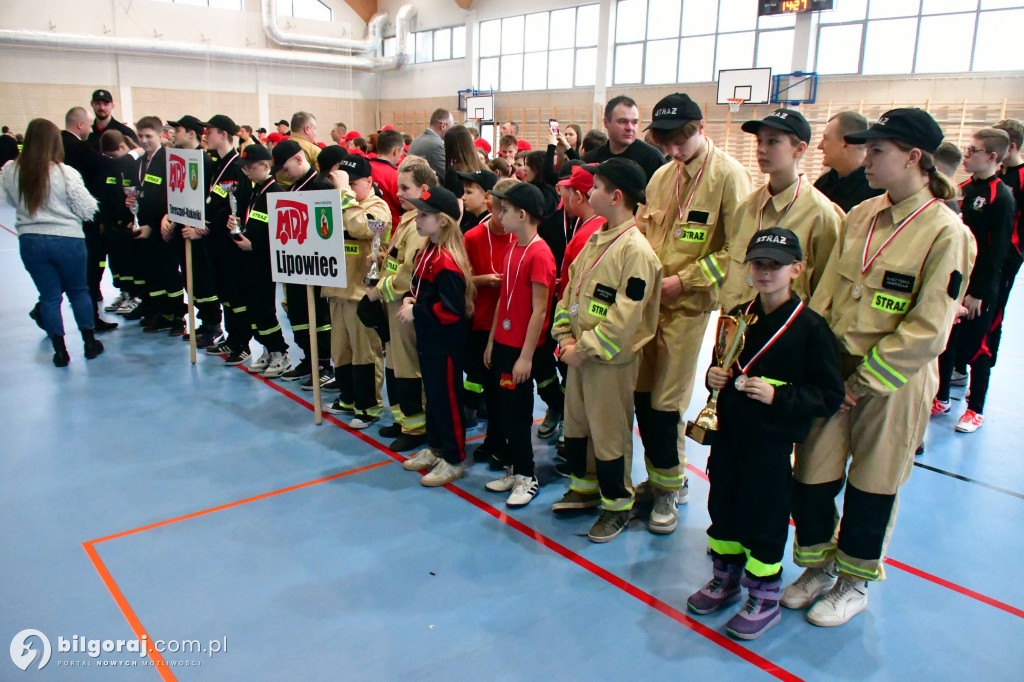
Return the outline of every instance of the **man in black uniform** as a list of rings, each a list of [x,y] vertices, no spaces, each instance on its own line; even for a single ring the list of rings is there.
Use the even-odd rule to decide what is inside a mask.
[[[666,161],[665,156],[656,148],[638,139],[637,134],[639,127],[639,110],[635,101],[628,96],[620,95],[610,100],[605,107],[604,125],[608,133],[608,142],[585,155],[584,160],[589,164],[602,162],[612,158],[620,157],[634,161],[643,169],[648,180]]]
[[[1000,287],[993,324],[988,341],[988,346],[992,356],[992,365],[996,364],[999,345],[1001,340],[1002,322],[1010,293],[1014,285],[1015,279],[1024,261],[1024,192],[1024,160],[1021,155],[1021,149],[1024,145],[1024,124],[1018,120],[1006,119],[996,124],[993,128],[1006,132],[1010,140],[1009,150],[1003,160],[1000,172],[1000,178],[1011,190],[1015,199],[1014,226],[1011,235],[1011,243],[1004,261],[1001,276]]]
[[[200,323],[196,331],[196,340],[197,348],[207,348],[223,341],[222,320],[221,308],[216,291],[210,258],[207,248],[209,240],[200,239],[192,241],[193,295]],[[195,150],[200,149],[200,142],[205,130],[204,125],[195,116],[187,115],[176,121],[169,121],[168,125],[175,129],[173,139],[174,147]],[[186,272],[184,241],[179,230],[172,222],[163,236],[165,240],[175,243],[182,274]],[[204,180],[209,183],[213,162],[209,155],[204,153]],[[182,335],[183,340],[187,340],[187,335]]]
[[[112,118],[113,102],[111,93],[103,89],[97,89],[92,95],[91,103],[95,116],[92,126],[92,131],[88,137],[88,141],[95,149],[99,151],[99,137],[108,129],[117,130],[130,139],[135,146],[139,146],[139,140],[134,130],[130,127]]]
[[[813,186],[846,212],[865,200],[881,194],[883,190],[870,188],[863,165],[866,154],[866,145],[846,143],[844,136],[858,133],[868,129],[867,119],[856,111],[844,111],[836,114],[829,119],[818,147],[823,153],[823,164],[831,169],[819,177]]]

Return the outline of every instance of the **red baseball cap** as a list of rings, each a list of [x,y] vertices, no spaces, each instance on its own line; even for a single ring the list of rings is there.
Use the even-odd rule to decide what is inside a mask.
[[[381,132],[387,130],[394,130],[394,128],[392,125],[388,124],[389,125],[385,125],[377,132]]]
[[[346,140],[352,140],[363,137],[359,132],[353,130],[347,133],[344,138]]]
[[[288,137],[277,132],[274,132],[267,135],[265,139],[271,143],[276,144],[286,139],[290,139]]]
[[[492,150],[490,143],[486,139],[481,138],[474,141],[474,146],[484,151],[485,153],[490,154]]]
[[[570,177],[558,182],[557,185],[571,187],[577,190],[586,196],[594,186],[594,177],[592,172],[586,170],[584,166],[573,166]]]
[[[529,142],[521,139],[517,141],[517,147],[520,151],[524,150],[528,151],[532,151],[532,147]]]

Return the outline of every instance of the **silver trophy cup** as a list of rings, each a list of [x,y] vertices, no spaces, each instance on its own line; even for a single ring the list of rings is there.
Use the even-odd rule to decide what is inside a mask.
[[[142,230],[137,218],[138,212],[138,200],[141,194],[140,188],[133,186],[124,186],[123,190],[126,197],[134,199],[134,202],[128,207],[133,216],[133,224],[132,229],[134,233],[138,233]]]
[[[366,285],[370,287],[376,286],[380,279],[379,262],[379,257],[381,250],[381,238],[386,226],[385,222],[368,215],[367,220],[368,225],[374,234],[371,244],[372,263],[368,272],[363,280]]]

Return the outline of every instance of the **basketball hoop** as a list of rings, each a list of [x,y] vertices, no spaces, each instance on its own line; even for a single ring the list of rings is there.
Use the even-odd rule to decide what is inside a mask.
[[[731,113],[735,113],[739,111],[740,106],[745,103],[746,100],[742,98],[728,98],[727,100],[729,108]]]

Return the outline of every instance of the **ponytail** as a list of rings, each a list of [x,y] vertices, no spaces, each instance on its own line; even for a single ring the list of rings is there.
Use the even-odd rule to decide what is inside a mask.
[[[956,198],[958,194],[958,189],[952,180],[939,171],[935,164],[934,155],[917,147],[921,154],[918,164],[919,171],[927,176],[927,183],[929,190],[933,196],[941,200],[946,201]],[[890,140],[893,144],[907,153],[916,147],[899,140]]]
[[[462,233],[458,224],[452,217],[445,213],[438,213],[441,223],[441,233],[437,245],[448,250],[456,264],[462,272],[466,283],[465,296],[465,308],[467,317],[471,317],[474,310],[474,300],[476,296],[476,289],[472,279],[473,273],[465,247]]]

